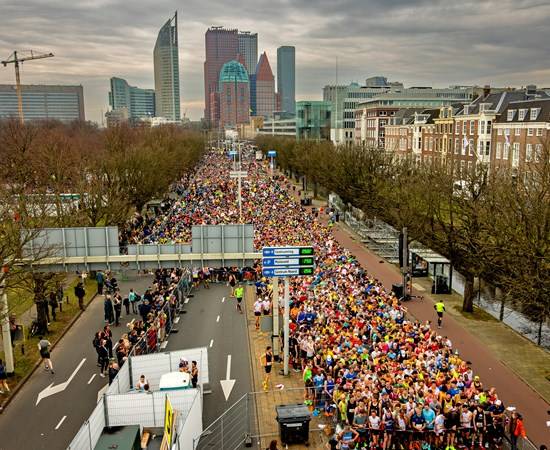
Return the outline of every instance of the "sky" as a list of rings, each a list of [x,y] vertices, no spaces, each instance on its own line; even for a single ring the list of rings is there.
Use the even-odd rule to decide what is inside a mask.
[[[24,63],[22,69],[22,84],[82,84],[84,88],[86,119],[101,123],[102,116],[108,108],[109,77],[116,76],[124,78],[131,84],[143,88],[154,88],[152,53],[158,31],[174,11],[178,9],[178,22],[182,112],[195,121],[202,117],[204,105],[203,71],[204,53],[204,33],[209,26],[223,26],[258,33],[258,51],[267,51],[274,74],[276,74],[276,48],[282,45],[296,46],[296,100],[321,99],[323,85],[335,83],[337,59],[339,83],[362,82],[369,76],[382,75],[393,81],[401,81],[407,86],[491,85],[520,87],[529,84],[550,87],[550,2],[543,0],[185,0],[178,1],[168,0],[0,0],[0,59],[5,59],[15,50],[34,49],[54,53],[56,57]],[[13,64],[5,68],[0,66],[0,83],[14,83]]]

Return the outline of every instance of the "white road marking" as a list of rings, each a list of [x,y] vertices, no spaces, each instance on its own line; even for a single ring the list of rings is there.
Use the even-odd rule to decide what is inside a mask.
[[[416,283],[413,283],[412,285],[416,290],[421,291],[426,291],[426,289],[420,285]]]
[[[160,346],[161,349],[165,349],[168,343],[168,340],[167,340],[163,342]]]
[[[177,324],[179,322],[180,318],[181,317],[177,317],[174,319],[174,323]]]
[[[220,315],[218,315],[216,321],[217,322],[221,321],[220,320]]]
[[[220,380],[221,385],[224,396],[226,400],[227,401],[230,395],[234,385],[236,381],[235,379],[230,379],[231,366],[231,362],[232,358],[231,354],[228,354],[227,357],[226,378],[224,380]]]
[[[227,297],[223,297],[222,299],[222,303],[224,303],[226,298]]]
[[[209,347],[212,348],[213,347],[214,339],[211,339]]]
[[[89,380],[87,384],[89,385],[93,381],[97,374],[93,374]]]
[[[189,297],[185,299],[187,300],[184,301],[185,305],[186,303],[187,305],[190,299]]]
[[[67,416],[63,416],[55,428],[55,430],[58,430],[62,424],[65,420]]]
[[[64,391],[73,379],[86,360],[84,357],[79,364],[68,379],[68,380],[64,382],[57,385],[53,386],[53,382],[38,394],[35,406],[38,405],[41,400],[57,393]]]

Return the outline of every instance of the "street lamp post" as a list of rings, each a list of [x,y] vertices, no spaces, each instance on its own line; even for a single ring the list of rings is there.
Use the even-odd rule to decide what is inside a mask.
[[[14,362],[10,328],[9,312],[5,280],[7,276],[8,270],[8,266],[3,266],[0,284],[0,315],[2,326],[2,333],[6,371],[9,375],[14,372]]]

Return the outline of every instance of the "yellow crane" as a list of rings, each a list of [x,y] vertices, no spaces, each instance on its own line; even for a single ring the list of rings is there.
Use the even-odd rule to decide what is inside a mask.
[[[53,53],[39,53],[35,51],[31,50],[25,50],[19,52],[15,51],[9,56],[7,60],[1,61],[1,64],[5,67],[9,64],[14,64],[15,69],[16,85],[16,89],[18,104],[18,113],[20,122],[23,123],[24,119],[23,110],[22,94],[21,90],[20,75],[19,66],[25,61],[47,58],[55,56]]]

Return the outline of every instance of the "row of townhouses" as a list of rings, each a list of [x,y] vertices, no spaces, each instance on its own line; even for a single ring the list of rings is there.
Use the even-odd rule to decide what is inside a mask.
[[[477,162],[487,163],[494,167],[507,167],[520,170],[527,169],[529,164],[539,162],[543,154],[543,147],[550,138],[550,95],[529,85],[525,90],[505,91],[492,94],[489,89],[470,103],[448,105],[437,108],[411,108],[388,112],[383,130],[374,128],[380,140],[366,143],[384,147],[386,151],[395,152],[400,155],[412,154],[420,161],[443,160],[452,156],[455,161],[459,161],[461,167],[466,168]]]

